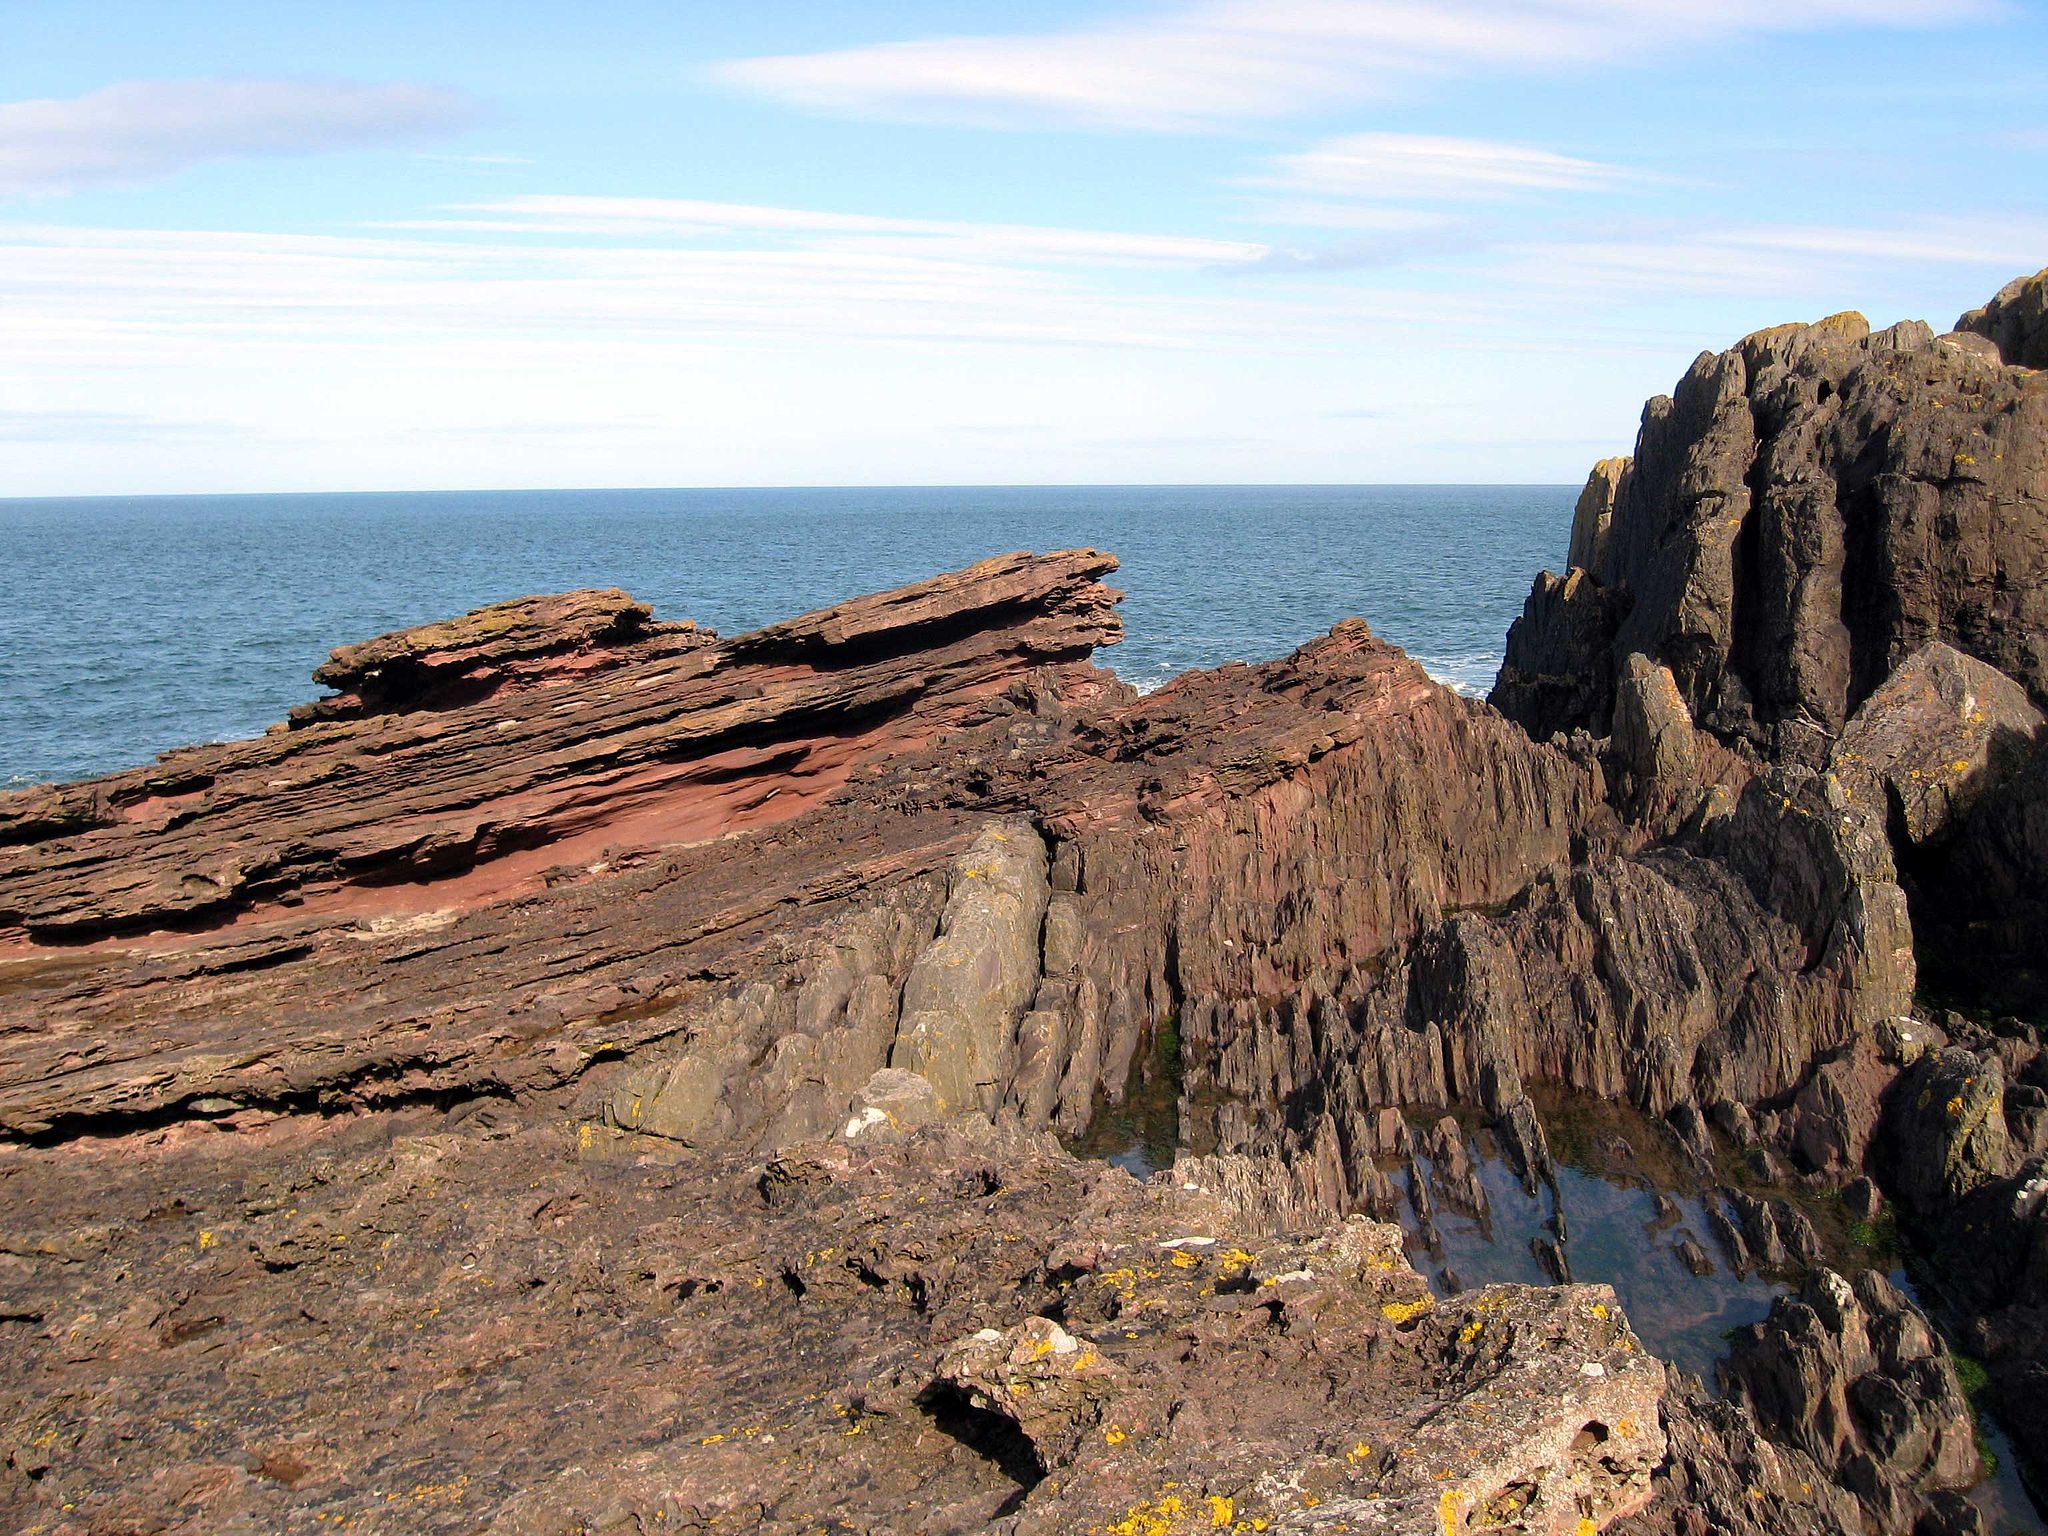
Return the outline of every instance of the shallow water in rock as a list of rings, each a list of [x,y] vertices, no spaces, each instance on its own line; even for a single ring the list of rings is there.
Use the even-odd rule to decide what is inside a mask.
[[[1678,1214],[1661,1213],[1653,1185],[1620,1180],[1560,1164],[1555,1173],[1570,1236],[1565,1246],[1573,1280],[1611,1284],[1638,1334],[1654,1353],[1711,1383],[1730,1331],[1761,1319],[1788,1285],[1754,1275],[1738,1276],[1715,1248],[1702,1197],[1666,1191]],[[1529,1198],[1514,1171],[1500,1157],[1483,1155],[1474,1158],[1492,1210],[1480,1219],[1440,1207],[1435,1215],[1436,1246],[1425,1242],[1411,1208],[1403,1213],[1413,1260],[1441,1294],[1490,1282],[1552,1283],[1530,1244],[1548,1233],[1554,1202],[1548,1188]],[[1711,1274],[1691,1275],[1676,1254],[1676,1241],[1688,1233],[1715,1261]]]
[[[1611,1285],[1648,1350],[1717,1388],[1717,1364],[1727,1353],[1731,1332],[1768,1316],[1773,1300],[1794,1288],[1791,1277],[1737,1272],[1716,1239],[1707,1213],[1720,1194],[1698,1186],[1653,1126],[1624,1109],[1555,1098],[1542,1108],[1555,1160],[1556,1198],[1563,1207],[1572,1280]],[[1552,1235],[1556,1206],[1550,1188],[1529,1195],[1487,1131],[1468,1127],[1463,1136],[1489,1207],[1483,1218],[1451,1210],[1434,1194],[1433,1241],[1415,1213],[1406,1166],[1387,1168],[1404,1197],[1400,1216],[1412,1261],[1440,1296],[1490,1283],[1553,1283],[1531,1242]],[[1156,1044],[1135,1067],[1122,1105],[1101,1104],[1074,1153],[1108,1161],[1143,1179],[1171,1167],[1180,1146],[1181,1127],[1206,1123],[1199,1106],[1182,1104],[1171,1059]],[[1991,1470],[1970,1494],[1992,1536],[2038,1536],[2048,1525],[2025,1489],[2008,1438],[1980,1404],[1979,1441]],[[1798,1202],[1823,1236],[1831,1263],[1850,1272],[1876,1265],[1932,1314],[1933,1309],[1887,1244],[1860,1245],[1836,1202],[1801,1198]],[[1690,1235],[1711,1266],[1697,1276],[1680,1259],[1676,1245]],[[1415,1161],[1427,1185],[1435,1172],[1426,1156]]]
[[[1561,1162],[1556,1167],[1556,1192],[1563,1200],[1572,1280],[1611,1285],[1637,1335],[1653,1353],[1713,1385],[1732,1332],[1767,1317],[1775,1299],[1793,1289],[1790,1280],[1737,1272],[1712,1235],[1707,1204],[1718,1195],[1662,1186],[1649,1174],[1618,1174]],[[1491,1209],[1483,1220],[1438,1207],[1435,1245],[1426,1240],[1411,1203],[1401,1214],[1412,1261],[1438,1293],[1500,1282],[1551,1283],[1530,1242],[1551,1232],[1552,1196],[1544,1187],[1532,1198],[1484,1132],[1467,1140]],[[1969,1493],[1993,1536],[2032,1536],[2048,1527],[2019,1477],[2019,1461],[1998,1422],[1979,1407],[1978,1446],[1986,1455],[1990,1474]],[[1824,1201],[1805,1205],[1830,1243],[1829,1263],[1850,1270],[1885,1265],[1891,1280],[1931,1314],[1931,1304],[1888,1250],[1858,1251]],[[1713,1265],[1708,1274],[1693,1274],[1676,1257],[1680,1235],[1691,1235]],[[1426,1181],[1433,1172],[1427,1159],[1416,1158]],[[1407,1173],[1396,1177],[1407,1195]]]

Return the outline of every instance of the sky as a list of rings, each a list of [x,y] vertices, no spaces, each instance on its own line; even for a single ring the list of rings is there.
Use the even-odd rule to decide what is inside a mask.
[[[2048,5],[2031,0],[863,0],[235,3],[230,0],[0,0],[0,496],[527,487],[863,484],[1577,482],[1593,459],[1630,448],[1644,398],[1668,390],[1695,355],[1763,326],[1848,309],[1946,326],[2013,276],[2048,266]]]

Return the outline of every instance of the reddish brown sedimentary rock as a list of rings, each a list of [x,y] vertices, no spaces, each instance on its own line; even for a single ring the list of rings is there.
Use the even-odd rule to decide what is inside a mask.
[[[293,711],[291,724],[476,703],[502,690],[563,682],[576,675],[647,657],[653,641],[674,652],[717,641],[716,634],[688,623],[653,625],[651,609],[615,588],[528,597],[495,604],[451,620],[426,624],[339,648],[314,673],[314,679],[336,693]]]
[[[865,600],[723,643],[685,626],[640,626],[590,665],[591,593],[559,606],[572,628],[559,648],[528,635],[521,653],[552,658],[541,672],[467,704],[329,721],[250,742],[173,752],[151,767],[80,784],[10,796],[0,812],[1,872],[0,942],[79,942],[274,916],[292,907],[360,917],[419,910],[418,888],[434,883],[433,909],[468,906],[538,888],[547,868],[594,858],[608,847],[646,851],[782,821],[841,786],[858,763],[928,741],[1043,665],[1069,669],[1119,634],[1111,592],[1096,581],[1115,561],[1084,550],[1043,560],[1006,556],[899,596]],[[355,682],[405,660],[454,654],[457,673],[473,665],[475,616],[338,652],[335,676]],[[546,603],[505,606],[536,622]],[[603,614],[644,610],[607,601],[594,605]]]
[[[1288,1240],[1247,1230],[1227,1199],[1066,1157],[1048,1140],[968,1124],[813,1145],[776,1160],[641,1155],[631,1141],[493,1107],[454,1123],[430,1114],[191,1130],[137,1147],[85,1146],[32,1172],[8,1157],[6,1433],[0,1520],[21,1531],[295,1532],[354,1526],[404,1532],[682,1530],[1357,1531],[1439,1536],[1445,1511],[1495,1513],[1498,1530],[1564,1536],[1642,1506],[1663,1450],[1661,1368],[1643,1353],[1605,1287],[1490,1289],[1437,1306],[1402,1257],[1398,1230],[1356,1220]]]
[[[1489,1293],[1439,1320],[1383,1228],[1372,1252],[1270,1244],[1250,1199],[1182,1234],[1157,1225],[1194,1195],[1070,1161],[1046,1144],[974,1140],[983,1117],[1080,1128],[1168,1013],[1223,1017],[1280,990],[1325,988],[1460,908],[1503,901],[1602,818],[1598,773],[1444,690],[1356,623],[1273,665],[1192,676],[1141,700],[1086,662],[1115,629],[1102,555],[1009,560],[730,641],[646,624],[618,643],[518,641],[534,664],[466,703],[437,684],[387,713],[349,713],[90,784],[17,796],[8,808],[11,943],[0,1000],[0,1175],[10,1190],[6,1509],[31,1529],[68,1530],[168,1511],[168,1528],[286,1528],[404,1508],[409,1529],[583,1530],[625,1517],[798,1527],[833,1510],[894,1530],[904,1509],[967,1528],[1008,1512],[1026,1529],[1107,1529],[1142,1509],[1170,1524],[1430,1531],[1449,1495],[1522,1531],[1575,1531],[1642,1505],[1658,1455],[1661,1379],[1600,1293]],[[995,1376],[1071,1358],[1084,1340],[1102,1367],[1043,1413]],[[462,655],[462,624],[385,640],[374,656]],[[1353,1379],[1303,1391],[1307,1360],[1348,1358]],[[1227,1159],[1210,1163],[1226,1191],[1262,1187]],[[902,1143],[907,1126],[967,1115],[968,1142],[940,1126]],[[1293,1211],[1312,1230],[1338,1209],[1321,1200]]]

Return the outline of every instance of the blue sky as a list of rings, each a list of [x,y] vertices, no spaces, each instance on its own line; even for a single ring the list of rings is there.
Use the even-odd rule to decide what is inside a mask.
[[[0,495],[523,486],[1272,481],[1567,481],[1631,442],[1642,399],[1669,387],[1694,354],[1764,325],[1844,308],[1946,324],[2012,276],[2048,264],[2048,14],[2023,0],[1110,0],[1093,3],[381,3],[319,4],[0,0]]]

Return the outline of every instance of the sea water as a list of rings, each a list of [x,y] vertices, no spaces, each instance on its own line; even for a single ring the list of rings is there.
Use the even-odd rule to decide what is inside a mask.
[[[731,634],[1008,551],[1092,545],[1120,556],[1127,639],[1101,659],[1143,688],[1191,667],[1278,657],[1345,617],[1361,616],[1445,681],[1483,693],[1536,570],[1561,566],[1575,491],[1569,487],[1264,486],[578,491],[0,500],[0,788],[111,771],[184,743],[252,736],[319,692],[308,676],[332,647],[529,593],[615,585],[652,604],[659,619],[691,619]]]

